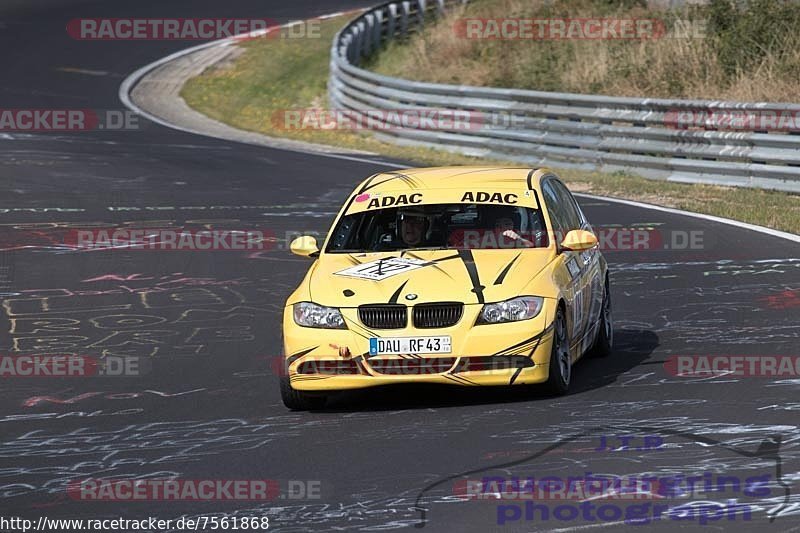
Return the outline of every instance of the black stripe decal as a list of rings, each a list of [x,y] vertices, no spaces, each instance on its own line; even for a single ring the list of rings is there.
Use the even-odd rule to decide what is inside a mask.
[[[469,275],[473,287],[472,292],[476,294],[478,302],[482,304],[485,303],[483,292],[484,286],[480,284],[480,278],[474,260],[472,250],[466,249],[464,250],[459,250],[458,253]]]
[[[503,355],[507,352],[515,349],[532,343],[539,339],[547,333],[552,329],[552,325],[550,325],[540,333],[532,337],[497,352],[491,355]]]
[[[401,284],[393,294],[389,300],[388,304],[396,304],[403,289],[405,287],[409,280],[406,280]]]
[[[533,174],[539,169],[532,169],[528,174],[526,179],[527,183],[527,186],[529,190],[533,190],[534,188],[532,182],[532,178]]]
[[[410,188],[415,189],[419,187],[415,179],[405,174],[397,172],[387,172],[386,174],[392,175],[404,182]],[[390,180],[387,180],[381,183],[387,183]]]
[[[522,367],[518,367],[516,371],[512,376],[509,382],[509,385],[512,385],[519,375],[523,369]]]
[[[368,189],[368,185],[380,174],[375,174],[367,179],[361,189],[350,197],[342,213],[347,214],[354,201],[356,197],[364,193]]]
[[[295,361],[301,357],[311,352],[319,347],[319,345],[311,348],[306,349],[296,353],[292,355],[286,359],[286,364],[287,368]]]
[[[359,194],[361,194],[367,191],[370,187],[370,185],[375,178],[381,175],[381,173],[376,173],[369,178],[365,181],[363,187],[359,190]]]
[[[498,285],[502,284],[506,276],[510,270],[513,265],[520,256],[521,252],[514,257],[511,261],[500,273],[497,278],[494,282],[494,285]]]

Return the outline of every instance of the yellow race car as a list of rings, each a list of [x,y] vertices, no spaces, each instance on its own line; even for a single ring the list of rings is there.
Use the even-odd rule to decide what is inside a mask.
[[[442,167],[410,169],[376,174],[363,181],[351,194],[337,216],[321,248],[313,237],[303,235],[289,245],[293,253],[315,259],[299,287],[287,299],[283,317],[284,366],[280,385],[283,402],[292,410],[322,408],[330,391],[398,383],[419,382],[461,385],[509,385],[543,383],[556,395],[568,392],[572,364],[589,351],[604,356],[611,352],[613,333],[607,264],[598,248],[598,241],[576,201],[554,172],[545,168]]]

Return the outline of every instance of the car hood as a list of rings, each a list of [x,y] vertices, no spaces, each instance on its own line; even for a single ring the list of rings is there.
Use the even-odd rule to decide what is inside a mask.
[[[312,301],[324,305],[340,307],[355,307],[363,304],[414,303],[453,301],[474,304],[504,300],[518,295],[555,257],[550,249],[525,249],[493,250],[418,250],[402,253],[396,252],[357,254],[323,254],[317,262],[308,282]]]

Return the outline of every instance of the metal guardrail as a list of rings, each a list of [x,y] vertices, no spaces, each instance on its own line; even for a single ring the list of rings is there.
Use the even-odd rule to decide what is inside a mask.
[[[675,121],[676,113],[702,110],[717,113],[758,113],[776,109],[800,118],[800,104],[784,104],[617,97],[417,82],[377,74],[359,67],[360,61],[377,51],[388,41],[406,36],[465,0],[402,0],[375,7],[352,21],[335,36],[331,51],[329,94],[332,109],[344,110],[362,119],[383,122],[374,135],[395,143],[425,146],[470,155],[518,161],[525,164],[607,171],[628,170],[650,178],[800,192],[800,128],[787,131],[730,131],[678,128]],[[413,109],[461,111],[482,118],[483,126],[446,130],[402,127],[388,112]]]

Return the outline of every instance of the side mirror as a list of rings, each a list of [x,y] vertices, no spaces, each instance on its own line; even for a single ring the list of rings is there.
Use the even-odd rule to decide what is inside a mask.
[[[293,240],[290,245],[290,249],[293,254],[305,257],[314,257],[319,254],[319,250],[316,239],[312,236],[300,236]]]
[[[598,238],[592,233],[585,230],[570,230],[561,243],[561,247],[566,250],[573,251],[581,251],[593,248],[598,244]]]

